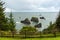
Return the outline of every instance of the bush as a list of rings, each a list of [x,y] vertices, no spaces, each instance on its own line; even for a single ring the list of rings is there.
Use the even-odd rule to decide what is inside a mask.
[[[35,34],[37,31],[38,30],[34,27],[28,26],[23,26],[23,27],[20,31],[20,35],[30,36],[35,35]]]

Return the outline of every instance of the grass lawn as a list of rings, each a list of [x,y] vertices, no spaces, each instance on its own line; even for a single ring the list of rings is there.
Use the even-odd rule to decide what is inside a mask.
[[[24,39],[16,38],[8,38],[0,37],[0,40],[60,40],[60,37],[52,38],[28,38]]]

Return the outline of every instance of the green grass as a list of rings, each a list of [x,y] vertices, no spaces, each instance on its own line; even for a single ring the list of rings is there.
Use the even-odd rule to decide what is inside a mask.
[[[25,39],[28,40],[60,40],[60,37],[55,37],[57,38],[35,38]]]
[[[0,40],[60,40],[60,37],[50,38],[28,38],[24,39],[18,38],[8,38],[0,37]]]

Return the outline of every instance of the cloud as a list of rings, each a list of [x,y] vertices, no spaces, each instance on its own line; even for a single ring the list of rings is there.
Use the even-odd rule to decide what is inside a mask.
[[[46,8],[42,7],[41,8],[37,8],[42,12],[58,12],[59,10],[59,9],[54,7],[50,7]]]
[[[39,11],[45,11],[43,10],[48,11],[50,11],[55,12],[53,11],[58,11],[60,7],[60,0],[2,0],[6,2],[5,6],[7,7],[5,8],[13,9],[20,12],[21,11],[30,11],[34,12]]]
[[[7,8],[6,7],[5,12],[11,12],[11,9]]]
[[[10,12],[13,11],[11,12],[16,12],[16,10],[9,8],[5,8],[5,12]]]

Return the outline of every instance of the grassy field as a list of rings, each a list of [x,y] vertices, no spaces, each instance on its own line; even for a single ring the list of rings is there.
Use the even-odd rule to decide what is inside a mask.
[[[0,40],[60,40],[60,37],[50,38],[28,38],[24,39],[18,38],[6,38],[0,37]]]

